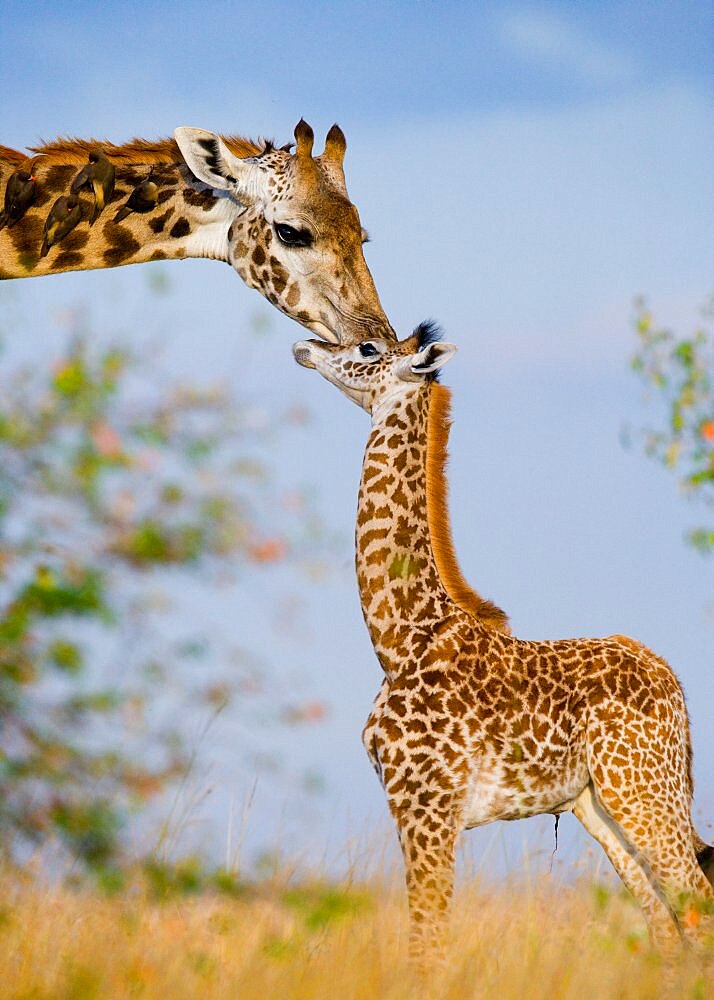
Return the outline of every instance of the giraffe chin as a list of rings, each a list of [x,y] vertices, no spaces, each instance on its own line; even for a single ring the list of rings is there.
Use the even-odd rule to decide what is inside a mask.
[[[304,340],[294,344],[292,350],[296,362],[303,367],[316,370],[329,381],[336,386],[350,399],[360,407],[370,412],[370,406],[367,401],[367,394],[357,388],[346,384],[340,380],[334,369],[330,364],[330,359],[334,352],[322,342],[318,340]]]

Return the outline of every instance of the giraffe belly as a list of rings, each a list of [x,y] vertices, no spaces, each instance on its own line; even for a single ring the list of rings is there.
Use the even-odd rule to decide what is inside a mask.
[[[546,765],[539,766],[531,762],[520,767],[497,757],[479,760],[474,766],[463,804],[462,822],[465,829],[487,824],[495,820],[513,820],[544,813],[558,813],[570,810],[575,799],[589,782],[586,761],[573,761],[569,766],[552,769]]]

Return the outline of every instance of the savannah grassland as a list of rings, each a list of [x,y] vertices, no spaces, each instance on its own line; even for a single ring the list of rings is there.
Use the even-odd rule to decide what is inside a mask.
[[[406,956],[406,912],[400,888],[382,882],[340,887],[323,883],[272,883],[248,890],[166,894],[162,900],[141,888],[110,895],[4,879],[0,896],[0,995],[6,1000],[119,1000],[136,997],[175,1000],[392,1000],[421,996],[410,985]],[[703,999],[714,996],[713,947],[706,972],[700,959],[688,956],[669,969],[648,948],[639,912],[622,891],[591,882],[565,886],[547,878],[522,888],[473,884],[460,890],[455,900],[448,971],[434,996],[445,998],[488,998],[522,1000],[650,1000],[661,997]]]

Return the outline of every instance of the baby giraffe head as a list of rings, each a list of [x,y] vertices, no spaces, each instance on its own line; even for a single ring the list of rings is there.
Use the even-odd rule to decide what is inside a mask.
[[[433,322],[429,321],[420,324],[409,338],[399,341],[377,338],[366,340],[351,346],[334,345],[314,340],[300,341],[293,346],[295,360],[304,367],[313,368],[374,417],[377,411],[389,406],[418,385],[435,380],[440,369],[456,352],[456,345],[440,342],[441,332]]]

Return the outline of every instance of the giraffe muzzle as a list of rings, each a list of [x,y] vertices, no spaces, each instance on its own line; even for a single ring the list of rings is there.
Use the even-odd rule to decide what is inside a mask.
[[[311,350],[308,342],[303,341],[293,344],[293,354],[297,363],[303,367],[314,369],[316,367],[311,355]]]

